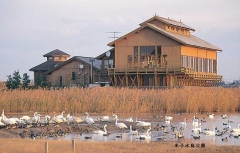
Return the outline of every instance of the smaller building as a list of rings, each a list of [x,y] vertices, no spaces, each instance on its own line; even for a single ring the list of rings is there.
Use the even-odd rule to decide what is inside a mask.
[[[30,69],[30,71],[34,71],[34,78],[35,86],[37,86],[40,84],[36,84],[38,77],[42,77],[46,76],[47,78],[47,83],[49,87],[58,87],[75,86],[88,87],[90,83],[91,84],[95,82],[101,83],[100,82],[105,79],[103,79],[104,75],[100,73],[101,65],[102,61],[100,60],[95,59],[92,57],[75,56],[69,59],[70,55],[64,52],[57,49],[56,49],[42,56],[47,57],[47,61],[34,67]]]

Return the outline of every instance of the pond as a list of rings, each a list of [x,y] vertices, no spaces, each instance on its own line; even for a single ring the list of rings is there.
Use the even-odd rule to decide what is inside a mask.
[[[123,141],[132,142],[136,141],[139,142],[146,142],[161,141],[158,139],[163,138],[163,142],[177,142],[201,144],[203,143],[207,145],[209,144],[216,145],[236,145],[240,146],[240,138],[231,137],[230,134],[232,129],[236,129],[240,123],[240,113],[231,113],[227,114],[228,118],[223,119],[220,113],[214,113],[214,118],[210,118],[206,113],[202,114],[136,114],[117,114],[119,119],[118,122],[122,122],[126,124],[128,128],[123,131],[122,132],[115,128],[112,128],[115,126],[115,122],[111,114],[90,114],[90,118],[91,116],[96,122],[97,118],[103,115],[109,115],[110,119],[110,123],[108,122],[100,123],[102,122],[97,122],[92,125],[94,127],[102,127],[107,123],[107,128],[116,130],[109,130],[109,135],[105,136],[92,133],[94,132],[82,133],[70,133],[63,137],[57,138],[60,140],[71,140],[88,141],[92,142],[97,141],[110,141],[119,142]],[[129,134],[129,126],[131,125],[136,129],[136,118],[142,121],[151,122],[151,130],[148,135],[152,136],[150,140],[140,140],[137,136]],[[208,135],[204,134],[204,129],[208,129],[211,131],[215,130],[218,135],[225,128],[230,125],[231,127],[230,129],[220,136],[213,135]],[[177,136],[172,133],[174,133],[171,129],[172,126],[177,127],[176,130],[179,130],[183,126],[183,130],[184,139],[180,140],[175,137]],[[201,133],[196,133],[192,132],[193,128],[192,122],[194,117],[198,118],[199,129],[201,124]],[[165,115],[174,117],[170,122],[170,124],[165,123]],[[138,128],[139,135],[146,134],[147,129]],[[135,122],[127,122],[126,119],[131,116],[133,116]],[[186,119],[186,126],[178,124],[181,122],[184,122],[185,117]],[[166,126],[165,130],[158,129],[156,128],[162,126]],[[200,137],[200,139],[193,139],[193,136]],[[83,120],[87,117],[82,115],[80,116]],[[83,125],[87,123],[83,122],[78,125]],[[86,139],[86,137],[91,137],[91,139]],[[222,140],[225,138],[226,142]],[[53,138],[47,138],[50,139],[55,139]]]

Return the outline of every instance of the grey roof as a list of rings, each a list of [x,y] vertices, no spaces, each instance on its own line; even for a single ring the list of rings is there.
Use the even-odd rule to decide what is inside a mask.
[[[52,69],[57,66],[61,63],[63,62],[51,61],[53,60],[49,60],[36,66],[30,69],[30,71],[47,71]]]
[[[43,57],[47,57],[60,56],[68,56],[69,58],[70,55],[58,49],[56,49],[44,55],[43,56]]]
[[[147,20],[140,24],[140,26],[144,25],[144,24],[148,23],[153,20],[155,20],[155,19],[160,21],[166,24],[175,26],[184,28],[195,31],[195,29],[182,23],[183,22],[179,22],[171,19],[164,18],[159,16],[155,16]]]
[[[64,62],[62,62],[55,67],[54,67],[46,72],[48,74],[56,70],[69,63],[75,60],[83,62],[83,63],[88,65],[91,66],[91,62],[90,59],[94,59],[95,58],[91,57],[75,56],[70,59]],[[95,59],[96,60],[93,60],[93,68],[96,69],[100,70],[101,69],[101,65],[102,61],[100,60]]]
[[[195,46],[197,47],[211,49],[221,51],[221,49],[201,39],[197,37],[192,35],[188,36],[182,35],[175,33],[169,32],[162,29],[153,24],[147,23],[146,25],[151,28],[169,37],[182,44],[186,45]]]
[[[100,60],[95,59],[92,57],[87,57],[79,56],[75,56],[75,57],[88,64],[91,65],[92,63],[92,62],[89,60],[94,59],[93,61],[93,67],[98,68],[96,69],[101,69],[101,67],[102,61]]]

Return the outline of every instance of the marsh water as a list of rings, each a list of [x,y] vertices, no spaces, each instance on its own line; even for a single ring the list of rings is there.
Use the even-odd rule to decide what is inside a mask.
[[[110,141],[119,142],[123,141],[130,142],[146,142],[150,143],[155,141],[159,141],[159,138],[165,137],[164,138],[163,142],[190,143],[200,144],[204,143],[206,145],[210,144],[215,145],[235,145],[240,146],[240,138],[229,137],[232,129],[238,128],[238,124],[240,124],[240,113],[227,113],[228,118],[224,119],[222,118],[220,113],[214,113],[214,118],[209,118],[206,113],[202,114],[137,114],[123,114],[117,113],[119,118],[118,122],[123,122],[127,124],[128,128],[122,132],[116,129],[116,130],[111,131],[109,135],[105,136],[99,135],[92,132],[79,134],[68,134],[64,137],[58,138],[60,140],[73,140],[73,139],[81,141],[88,141],[92,142],[99,141]],[[149,141],[143,140],[138,139],[137,136],[129,134],[129,125],[135,126],[138,122],[135,122],[136,116],[137,119],[142,121],[151,122],[152,131],[148,134],[152,137]],[[221,136],[216,136],[206,135],[203,133],[194,133],[192,131],[193,127],[192,122],[194,115],[196,116],[201,124],[201,130],[202,132],[206,129],[213,130],[216,128],[221,131],[226,127],[230,124],[231,128],[226,133]],[[175,136],[171,130],[171,125],[176,126],[178,130],[181,127],[178,122],[184,122],[184,118],[186,118],[186,126],[183,126],[184,140],[179,141]],[[93,126],[103,127],[104,124],[107,124],[109,126],[115,126],[115,122],[111,114],[91,114],[91,112],[89,117],[91,117],[95,120],[97,120],[97,117],[100,117],[104,115],[109,115],[110,119],[110,123],[106,123],[96,122]],[[165,115],[174,117],[173,118],[170,124],[165,124]],[[156,130],[157,125],[163,125],[168,127],[164,130]],[[146,129],[148,128],[142,129],[139,128],[139,135],[146,134]],[[133,116],[134,122],[126,122],[126,118],[130,117]],[[200,136],[200,139],[194,140],[192,135],[196,136]],[[227,141],[222,141],[222,139],[227,137]],[[87,117],[82,115],[81,118],[84,119]],[[91,136],[91,139],[87,139],[84,137],[88,137]],[[201,119],[202,120],[207,121],[201,123]],[[120,139],[116,137],[122,135]],[[223,123],[228,124],[228,125],[223,125]],[[227,122],[231,120],[231,123]]]

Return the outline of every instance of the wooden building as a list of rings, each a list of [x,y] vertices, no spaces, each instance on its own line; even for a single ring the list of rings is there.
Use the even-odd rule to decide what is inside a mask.
[[[34,71],[34,81],[39,75],[42,76],[46,76],[47,78],[47,82],[49,87],[60,87],[77,86],[86,87],[93,82],[96,82],[98,78],[95,78],[95,81],[93,76],[99,76],[100,71],[101,61],[91,57],[75,56],[69,59],[70,55],[61,51],[58,49],[44,55],[44,57],[47,57],[47,61],[34,67],[30,69],[30,71]]]
[[[53,68],[66,61],[67,61],[70,56],[70,55],[58,49],[56,49],[48,53],[43,55],[43,57],[46,57],[46,61],[30,69],[30,71],[33,71],[34,73],[34,78],[35,86],[41,85],[36,81],[44,77],[47,77],[46,72],[53,69]]]
[[[222,80],[222,76],[217,74],[217,53],[222,51],[221,49],[191,34],[196,30],[181,22],[157,16],[155,16],[140,24],[140,27],[121,37],[109,43],[109,46],[113,47],[111,50],[95,58],[102,60],[103,69],[107,70],[109,76],[113,86],[133,86],[137,87],[148,86],[215,86]]]

